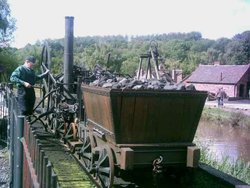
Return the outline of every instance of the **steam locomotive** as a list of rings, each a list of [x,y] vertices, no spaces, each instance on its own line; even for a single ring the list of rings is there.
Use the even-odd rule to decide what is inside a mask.
[[[151,167],[153,171],[157,172],[167,166],[178,166],[197,167],[199,159],[199,150],[193,142],[193,140],[207,95],[206,92],[191,90],[155,90],[112,87],[107,88],[96,85],[91,85],[92,82],[101,78],[101,76],[107,74],[105,71],[93,72],[77,66],[73,66],[73,34],[72,29],[73,21],[72,17],[66,17],[66,25],[64,65],[64,74],[55,77],[50,71],[48,78],[44,79],[42,88],[43,94],[36,106],[30,123],[40,122],[47,131],[51,132],[69,146],[73,154],[76,154],[85,168],[94,178],[100,187],[112,187],[115,177],[119,176],[120,172]],[[41,68],[44,72],[51,67],[49,47],[46,43],[42,51]],[[158,52],[153,49],[148,53],[141,56],[151,59],[157,65]]]

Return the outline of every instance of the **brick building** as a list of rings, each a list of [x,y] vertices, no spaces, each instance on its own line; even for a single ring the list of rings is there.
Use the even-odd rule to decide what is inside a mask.
[[[230,98],[248,98],[249,96],[250,84],[250,64],[246,65],[222,65],[216,64],[214,65],[200,65],[192,74],[186,81],[186,83],[191,84],[193,84],[196,88],[198,90],[208,91],[212,93],[217,93],[218,89],[222,87]]]

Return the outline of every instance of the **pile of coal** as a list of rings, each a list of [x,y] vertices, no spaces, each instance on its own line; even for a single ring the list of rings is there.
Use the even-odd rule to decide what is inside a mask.
[[[139,80],[135,78],[133,78],[129,76],[124,76],[117,74],[111,73],[110,71],[104,70],[99,65],[94,68],[92,76],[91,76],[93,81],[89,83],[90,86],[103,87],[103,88],[120,89],[125,90],[123,89],[144,90],[195,90],[195,87],[192,85],[186,86],[183,84],[176,84],[171,80],[162,78],[158,80],[159,79],[141,79]]]

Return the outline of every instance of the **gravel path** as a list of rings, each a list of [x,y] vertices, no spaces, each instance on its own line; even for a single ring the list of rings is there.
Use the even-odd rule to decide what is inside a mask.
[[[4,147],[0,145],[0,188],[9,188],[10,174],[9,175],[10,170],[9,161],[9,155],[7,147],[3,148]]]

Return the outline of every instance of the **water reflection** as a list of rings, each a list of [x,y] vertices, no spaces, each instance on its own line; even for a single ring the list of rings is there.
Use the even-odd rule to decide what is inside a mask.
[[[223,158],[228,156],[230,160],[235,160],[239,158],[240,158],[247,162],[250,162],[250,130],[248,129],[242,129],[238,127],[232,127],[229,125],[225,125],[223,126],[219,125],[209,122],[209,123],[202,121],[201,121],[198,127],[196,134],[198,140],[204,145],[208,147],[209,151],[211,151],[218,159],[219,160]]]

